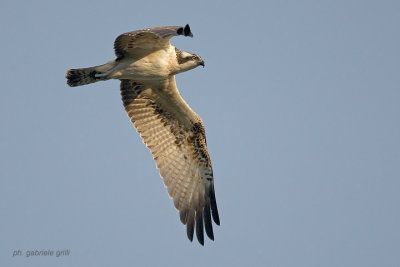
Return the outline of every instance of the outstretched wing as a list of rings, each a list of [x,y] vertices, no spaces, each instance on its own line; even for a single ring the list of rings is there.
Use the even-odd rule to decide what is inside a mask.
[[[204,227],[210,239],[214,240],[211,216],[217,225],[220,223],[214,191],[213,174],[210,158],[207,149],[204,128],[200,117],[195,113],[191,109],[182,98],[177,90],[174,75],[170,79],[156,82],[141,82],[130,80],[121,80],[121,91],[123,103],[127,113],[145,143],[150,150],[166,186],[176,208],[179,212],[181,222],[186,225],[188,238],[192,241],[195,227],[198,241],[204,245]]]
[[[116,39],[114,43],[114,47],[117,58],[117,60],[122,58],[127,55],[133,58],[139,58],[150,53],[155,51],[170,46],[169,40],[174,36],[181,35],[193,37],[188,23],[185,27],[179,26],[175,26],[157,27],[134,31],[122,34]]]

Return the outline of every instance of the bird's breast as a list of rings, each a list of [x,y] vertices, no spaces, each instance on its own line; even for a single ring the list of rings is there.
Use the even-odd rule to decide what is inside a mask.
[[[121,79],[151,80],[166,79],[170,77],[171,73],[170,68],[170,55],[163,50],[159,50],[146,56],[139,59],[129,58],[125,58],[120,61],[117,65],[112,78]]]

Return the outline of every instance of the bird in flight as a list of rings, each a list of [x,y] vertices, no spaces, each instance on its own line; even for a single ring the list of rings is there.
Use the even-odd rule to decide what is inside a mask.
[[[114,46],[116,59],[102,65],[87,68],[73,69],[68,70],[66,76],[68,85],[73,87],[111,79],[119,79],[122,101],[128,116],[152,154],[168,192],[173,201],[175,207],[179,212],[181,222],[186,225],[188,238],[192,242],[195,228],[197,239],[204,246],[204,227],[208,237],[214,241],[212,218],[218,226],[220,223],[214,190],[213,173],[210,157],[207,150],[205,131],[200,116],[194,112],[181,96],[176,86],[175,75],[192,69],[205,64],[201,57],[195,54],[182,51],[171,45],[170,38],[180,35],[193,37],[190,27],[175,26],[156,27],[124,33],[115,39]]]

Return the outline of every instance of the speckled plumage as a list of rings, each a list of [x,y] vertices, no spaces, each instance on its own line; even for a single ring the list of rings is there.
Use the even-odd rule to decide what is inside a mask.
[[[205,64],[200,56],[181,51],[170,44],[169,40],[175,35],[193,36],[188,25],[185,27],[174,26],[150,28],[131,32],[120,35],[114,42],[114,47],[117,58],[103,65],[88,68],[68,70],[67,77],[69,86],[77,86],[102,80],[115,79],[121,79],[121,92],[123,104],[128,115],[144,142],[151,152],[173,202],[180,215],[181,222],[186,225],[188,238],[192,241],[195,228],[198,241],[204,245],[204,227],[210,239],[214,239],[212,220],[218,225],[220,224],[214,190],[212,165],[207,149],[205,133],[201,118],[196,114],[182,98],[176,86],[175,75]]]

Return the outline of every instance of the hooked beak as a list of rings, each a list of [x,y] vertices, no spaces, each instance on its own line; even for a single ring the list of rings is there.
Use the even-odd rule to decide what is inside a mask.
[[[205,65],[204,61],[200,61],[202,62],[199,62],[199,65],[203,66],[203,69]]]

